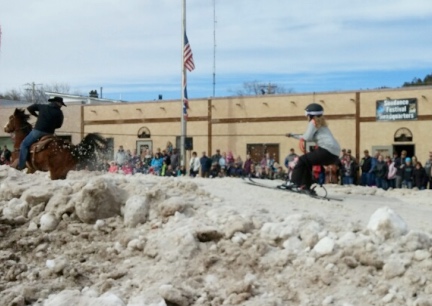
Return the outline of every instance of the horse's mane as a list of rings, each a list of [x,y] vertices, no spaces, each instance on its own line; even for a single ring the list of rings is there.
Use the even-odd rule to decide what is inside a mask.
[[[23,109],[16,108],[14,115],[25,122],[28,122],[29,118],[30,120],[30,115],[25,113],[25,110]]]

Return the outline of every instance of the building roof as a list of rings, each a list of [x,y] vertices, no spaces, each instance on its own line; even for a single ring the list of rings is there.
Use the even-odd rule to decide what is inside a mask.
[[[51,98],[51,97],[58,96],[63,98],[65,104],[103,104],[122,103],[126,103],[126,101],[120,100],[107,99],[95,98],[87,96],[77,95],[67,94],[52,92],[45,92],[45,94]]]
[[[18,101],[14,100],[0,99],[0,106],[5,107],[15,107],[20,108],[29,106],[31,103],[32,102],[24,101]]]

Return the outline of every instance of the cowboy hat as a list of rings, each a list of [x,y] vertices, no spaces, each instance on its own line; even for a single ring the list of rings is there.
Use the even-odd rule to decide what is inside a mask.
[[[56,96],[47,100],[50,102],[57,102],[61,104],[66,107],[66,105],[63,101],[63,98],[61,97]]]

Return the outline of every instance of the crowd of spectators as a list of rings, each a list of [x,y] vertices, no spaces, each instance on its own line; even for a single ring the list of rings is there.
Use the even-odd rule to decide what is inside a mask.
[[[365,149],[364,154],[359,163],[351,154],[351,150],[342,150],[339,168],[340,184],[355,184],[365,186],[374,186],[385,190],[397,188],[404,188],[411,189],[415,188],[421,190],[427,189],[432,189],[432,150],[429,154],[429,158],[424,165],[415,156],[407,157],[407,151],[403,150],[399,156],[397,152],[393,152],[393,156],[385,156],[378,152],[373,156],[369,155],[369,151]]]
[[[161,176],[200,176],[206,178],[235,177],[249,176],[261,179],[277,179],[288,180],[295,165],[298,157],[293,148],[289,153],[285,158],[283,164],[279,164],[271,154],[267,153],[258,161],[252,159],[250,154],[246,154],[244,161],[240,155],[235,156],[231,151],[221,153],[219,149],[213,155],[209,156],[203,151],[199,157],[197,152],[192,152],[187,167],[181,166],[179,152],[169,142],[164,150],[158,149],[153,153],[149,150],[144,150],[139,154],[126,150],[121,145],[115,154],[113,160],[100,165],[99,170],[115,173],[133,174],[138,173],[149,174]],[[364,150],[364,155],[359,162],[352,154],[350,150],[343,149],[338,164],[334,165],[336,179],[330,182],[345,185],[352,185],[373,186],[387,190],[391,188],[403,188],[432,189],[432,152],[430,152],[429,157],[424,166],[415,156],[407,157],[407,152],[402,150],[400,158],[396,152],[392,157],[384,156],[380,153],[370,156],[368,150]],[[315,180],[321,184],[328,182],[329,170],[327,166],[314,166],[312,170]]]
[[[125,150],[121,144],[114,155],[114,159],[110,161],[105,160],[96,168],[99,170],[114,173],[132,174],[139,173],[156,175],[161,176],[183,176],[188,175],[193,177],[198,176],[207,178],[230,177],[241,177],[245,175],[251,175],[252,177],[265,179],[285,179],[287,173],[282,166],[276,162],[274,156],[268,153],[258,162],[252,160],[248,153],[244,161],[240,155],[235,156],[231,151],[222,152],[218,149],[213,156],[208,156],[206,152],[202,152],[200,158],[196,152],[192,152],[187,168],[181,165],[180,158],[178,150],[172,147],[171,143],[168,143],[166,148],[162,150],[159,147],[154,153],[149,150],[145,149],[138,155],[135,151]],[[292,154],[297,156],[293,150]],[[294,160],[290,158],[290,163]],[[284,166],[288,166],[287,162]]]

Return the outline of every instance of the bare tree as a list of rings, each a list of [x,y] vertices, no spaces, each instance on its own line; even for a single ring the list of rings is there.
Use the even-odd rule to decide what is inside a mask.
[[[69,84],[65,83],[53,83],[51,84],[42,84],[38,86],[33,86],[18,90],[14,89],[8,91],[3,94],[0,94],[0,98],[4,99],[22,101],[32,101],[35,103],[41,103],[46,102],[48,98],[44,92],[52,92],[64,94],[70,94],[83,95],[79,91],[75,91],[71,94],[71,88]]]
[[[10,100],[18,101],[22,100],[22,93],[19,91],[14,89],[6,91],[4,94],[1,95],[3,99]]]
[[[282,85],[274,83],[268,83],[260,82],[255,80],[255,81],[248,82],[244,82],[243,84],[243,88],[236,91],[236,94],[240,96],[257,95],[273,94],[290,93],[295,92],[291,89],[285,89]]]
[[[43,85],[42,88],[44,92],[52,92],[68,94],[72,91],[71,90],[70,85],[66,83],[52,83],[54,84],[47,85]]]

